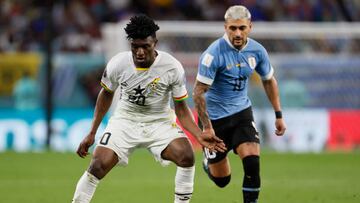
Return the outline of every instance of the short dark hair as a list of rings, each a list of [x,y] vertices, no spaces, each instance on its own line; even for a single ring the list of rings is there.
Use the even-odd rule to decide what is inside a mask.
[[[142,14],[131,17],[130,21],[124,29],[127,35],[127,39],[144,39],[148,37],[149,36],[156,38],[156,31],[159,30],[159,25],[155,24],[154,20],[143,14]]]

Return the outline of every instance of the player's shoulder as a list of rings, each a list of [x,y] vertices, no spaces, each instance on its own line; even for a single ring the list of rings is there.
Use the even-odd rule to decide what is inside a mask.
[[[110,58],[109,62],[123,62],[125,60],[129,60],[129,59],[131,56],[131,52],[129,51],[122,51],[124,52],[120,52],[115,55],[114,56]]]
[[[108,64],[112,64],[116,65],[120,64],[129,63],[131,56],[131,52],[129,51],[123,51],[125,52],[120,52],[115,55],[112,57],[110,59],[108,63]]]
[[[164,65],[170,68],[182,69],[183,68],[181,62],[172,55],[166,52],[157,50],[158,53],[160,58],[160,62],[159,60],[160,65]]]
[[[170,54],[166,52],[157,50],[158,54],[158,57],[160,57],[160,59],[157,65],[156,71],[160,74],[167,72],[167,77],[173,78],[177,78],[185,73],[185,71],[180,61]]]
[[[220,50],[221,48],[226,42],[223,38],[222,36],[221,38],[219,38],[212,42],[209,46],[205,52],[213,54],[217,54]]]
[[[251,38],[248,38],[248,42],[247,49],[253,51],[258,51],[263,52],[265,51],[266,53],[266,50],[264,46],[259,42]]]
[[[208,47],[201,55],[200,60],[201,60],[203,64],[209,64],[207,65],[208,67],[215,58],[215,60],[221,55],[222,51],[220,50],[224,49],[224,42],[226,43],[222,36],[221,37],[212,42]]]
[[[108,62],[106,67],[108,71],[112,71],[112,72],[116,70],[116,71],[120,71],[121,69],[125,69],[129,67],[131,67],[131,53],[130,51],[126,51],[124,52],[120,52],[112,57],[110,59]]]

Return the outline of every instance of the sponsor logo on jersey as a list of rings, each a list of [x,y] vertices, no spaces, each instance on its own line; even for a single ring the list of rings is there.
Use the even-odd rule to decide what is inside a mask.
[[[229,70],[233,68],[233,67],[242,68],[240,67],[245,67],[246,65],[246,63],[242,62],[237,64],[233,65],[235,64],[230,64],[225,67]]]
[[[228,64],[226,67],[227,70],[229,70],[233,68],[234,67],[240,67],[240,64]]]

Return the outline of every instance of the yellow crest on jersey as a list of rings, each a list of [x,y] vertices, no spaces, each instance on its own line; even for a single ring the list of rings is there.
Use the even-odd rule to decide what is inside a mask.
[[[157,85],[160,80],[160,78],[155,78],[152,82],[147,85],[146,88],[145,93],[147,94],[151,94],[149,93],[155,92],[156,88]]]

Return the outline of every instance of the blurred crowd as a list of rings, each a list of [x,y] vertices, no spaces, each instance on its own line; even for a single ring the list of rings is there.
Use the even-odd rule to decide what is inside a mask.
[[[244,5],[251,10],[253,21],[310,21],[314,22],[341,21],[360,21],[360,1],[354,0],[234,0],[112,0],[60,0],[56,1],[46,0],[0,0],[0,52],[31,51],[44,51],[48,16],[51,16],[54,30],[54,42],[52,46],[55,51],[76,52],[85,52],[98,53],[102,52],[101,43],[101,24],[105,22],[118,22],[136,13],[144,13],[157,20],[188,20],[211,21],[222,21],[225,10],[231,5],[240,4]],[[49,2],[53,2],[51,15],[49,11]]]

